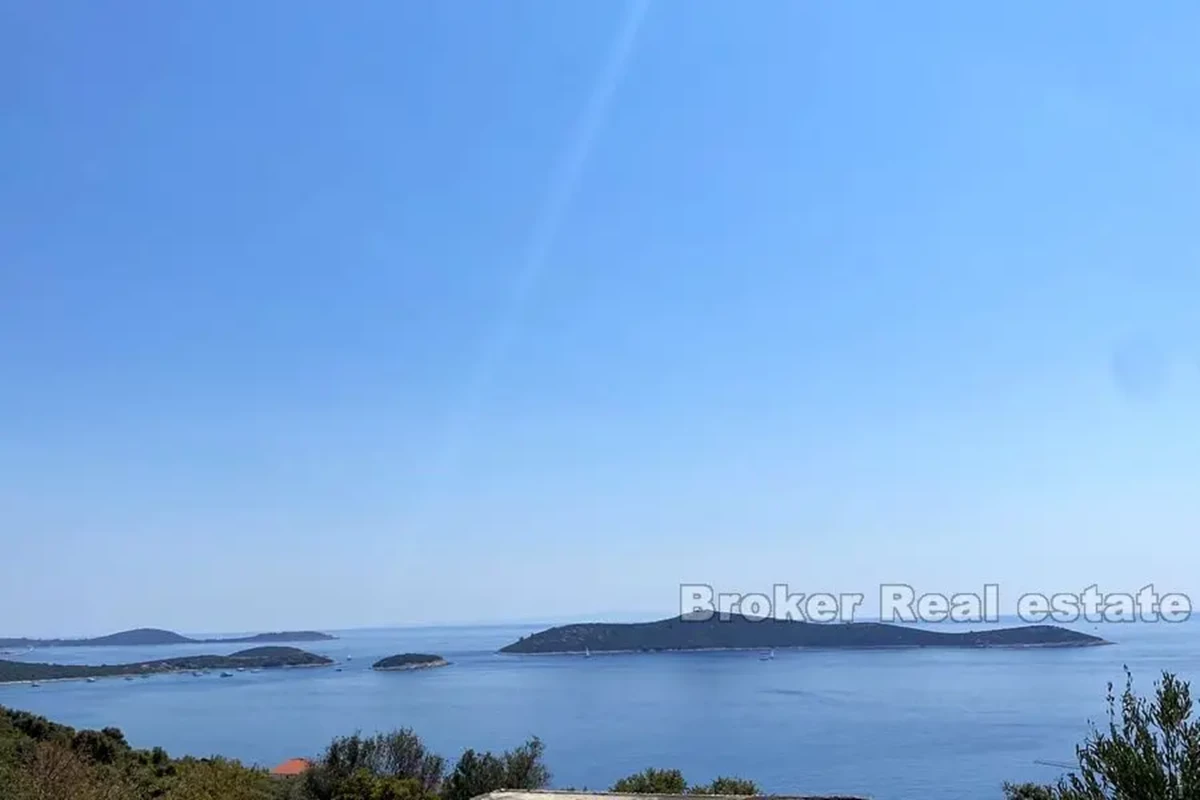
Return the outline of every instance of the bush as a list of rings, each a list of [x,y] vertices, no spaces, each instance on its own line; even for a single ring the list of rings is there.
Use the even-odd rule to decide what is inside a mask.
[[[1076,750],[1078,768],[1053,785],[1005,784],[1004,790],[1007,800],[1132,800],[1137,797],[1152,800],[1194,800],[1200,797],[1200,726],[1193,719],[1189,684],[1166,672],[1156,686],[1153,701],[1139,697],[1133,692],[1131,675],[1126,667],[1126,686],[1118,704],[1111,683],[1108,688],[1108,727],[1103,733],[1093,726],[1090,736]]]
[[[706,786],[694,786],[687,789],[689,794],[738,796],[752,796],[760,794],[760,789],[753,781],[734,777],[718,777],[710,784]]]
[[[649,794],[683,794],[686,790],[686,782],[681,772],[676,769],[662,769],[648,768],[643,771],[618,780],[611,788],[611,792],[622,793]]]
[[[609,791],[620,793],[645,794],[675,794],[749,796],[760,794],[758,786],[753,781],[732,777],[719,777],[709,784],[688,785],[680,771],[676,769],[669,770],[650,768],[618,780]]]

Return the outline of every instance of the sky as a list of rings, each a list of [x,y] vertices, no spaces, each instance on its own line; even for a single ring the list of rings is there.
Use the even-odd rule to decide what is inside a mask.
[[[1200,513],[1200,239],[1200,69],[1194,49],[1200,7],[1186,2],[926,3],[519,0],[498,3],[139,0],[120,4],[0,1],[0,512],[0,635],[81,635],[146,625],[198,632],[677,614],[680,583],[708,583],[720,591],[871,592],[898,581],[928,592],[974,591],[998,582],[1004,603],[1025,591],[1197,590]]]

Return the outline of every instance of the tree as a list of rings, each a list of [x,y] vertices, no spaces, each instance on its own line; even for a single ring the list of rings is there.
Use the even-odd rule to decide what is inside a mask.
[[[478,753],[474,749],[469,749],[462,754],[451,773],[446,780],[442,796],[444,800],[467,800],[504,787],[504,764],[490,752]]]
[[[674,769],[667,770],[663,769],[648,768],[643,771],[618,780],[610,790],[615,793],[658,794],[685,794],[687,786],[681,771]]]
[[[375,775],[365,769],[359,769],[339,784],[334,795],[334,800],[421,800],[432,797],[417,780],[409,778],[398,778],[390,776]]]
[[[529,790],[544,788],[550,782],[550,772],[543,762],[544,746],[540,739],[533,737],[516,749],[505,752],[498,756],[489,752],[479,753],[472,749],[463,753],[443,786],[442,800],[468,800],[479,795],[502,789]]]
[[[1111,683],[1108,688],[1108,725],[1105,733],[1093,726],[1091,734],[1076,750],[1079,769],[1062,778],[1055,785],[1005,784],[1004,790],[1007,800],[1127,800],[1135,798],[1158,800],[1195,800],[1200,797],[1200,724],[1192,720],[1192,704],[1189,685],[1166,671],[1155,685],[1155,697],[1151,700],[1137,696],[1132,689],[1132,676],[1126,667],[1126,687],[1118,703]]]
[[[375,762],[380,774],[403,780],[413,780],[424,793],[436,793],[444,777],[445,759],[428,751],[421,739],[410,729],[405,728],[375,738]]]
[[[543,788],[549,784],[551,775],[543,760],[545,748],[541,740],[533,736],[524,744],[513,750],[505,752],[502,756],[504,772],[504,786],[498,788],[530,790]]]
[[[207,759],[184,759],[179,762],[171,788],[166,791],[163,800],[271,800],[276,794],[271,778],[265,771],[249,768],[236,761],[219,758]]]
[[[29,757],[4,786],[4,800],[119,800],[128,800],[137,796],[130,788],[111,776],[103,776],[85,760],[58,741],[42,741],[37,743]]]
[[[71,747],[78,754],[94,763],[110,765],[129,753],[130,749],[119,729],[107,728],[101,731],[91,730],[83,730],[76,733],[72,740]]]
[[[418,736],[408,728],[366,738],[357,733],[333,740],[320,760],[304,774],[303,784],[306,792],[315,800],[342,800],[342,795],[355,798],[363,791],[368,791],[367,800],[374,800],[370,792],[380,792],[412,796],[436,794],[443,780],[445,765],[443,758],[428,751]]]

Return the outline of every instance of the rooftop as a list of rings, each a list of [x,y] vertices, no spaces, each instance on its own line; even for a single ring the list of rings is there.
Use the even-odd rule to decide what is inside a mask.
[[[302,773],[312,766],[312,762],[304,758],[293,758],[278,765],[271,770],[271,775],[278,776],[294,776]]]

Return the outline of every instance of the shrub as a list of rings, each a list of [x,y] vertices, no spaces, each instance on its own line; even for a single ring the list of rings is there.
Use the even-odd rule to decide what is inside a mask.
[[[1133,692],[1131,675],[1126,667],[1126,687],[1118,702],[1111,683],[1108,688],[1108,724],[1106,732],[1093,727],[1090,735],[1076,750],[1078,769],[1063,777],[1055,785],[1005,784],[1004,790],[1007,800],[1124,800],[1138,798],[1157,800],[1194,800],[1200,797],[1200,726],[1193,719],[1189,684],[1165,671],[1156,686],[1152,701],[1138,696]]]

